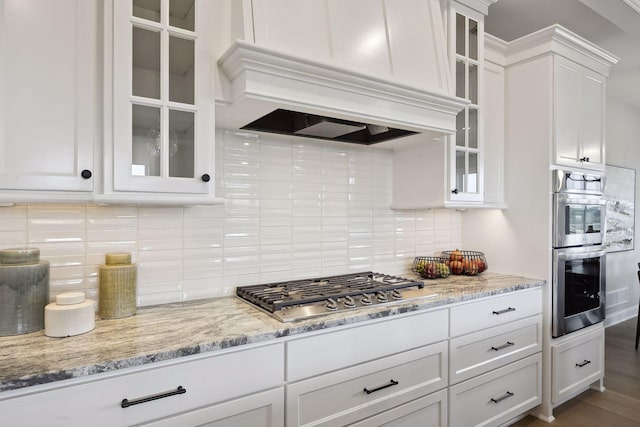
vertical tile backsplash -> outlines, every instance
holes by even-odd
[[[219,131],[216,142],[218,187],[226,201],[224,206],[155,207],[33,204],[0,208],[0,248],[29,246],[41,248],[41,258],[51,262],[51,295],[80,289],[93,299],[98,299],[98,265],[103,264],[105,252],[129,251],[138,266],[138,305],[146,305],[228,295],[239,285],[367,270],[398,274],[406,273],[414,257],[461,246],[461,214],[453,210],[394,211],[389,209],[391,198],[392,152],[375,148],[297,138]]]

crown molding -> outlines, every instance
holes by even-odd
[[[630,7],[640,14],[640,0],[621,0],[625,3]]]
[[[535,57],[551,53],[561,55],[584,65],[603,75],[608,76],[609,68],[619,62],[619,58],[582,37],[560,25],[556,24],[512,41],[508,43],[506,63],[507,66],[531,59]]]

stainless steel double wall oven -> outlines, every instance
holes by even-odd
[[[604,176],[571,171],[555,170],[552,172],[553,192],[553,225],[552,229],[553,259],[553,305],[552,336],[558,337],[599,322],[605,319],[605,284],[606,278],[605,221]]]

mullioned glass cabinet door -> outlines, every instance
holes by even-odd
[[[113,148],[114,170],[113,183],[115,191],[135,191],[173,193],[206,194],[213,192],[214,139],[215,131],[213,90],[210,86],[213,58],[210,31],[212,2],[204,0],[114,0],[113,5],[113,63],[113,87],[114,135]]]
[[[454,9],[452,23],[454,42],[451,46],[455,49],[453,54],[456,96],[469,100],[470,104],[458,113],[456,120],[456,134],[450,138],[449,152],[450,164],[449,182],[450,186],[450,200],[455,201],[482,201],[483,193],[482,188],[483,180],[481,131],[481,102],[479,98],[483,55],[482,42],[483,21],[466,15]]]

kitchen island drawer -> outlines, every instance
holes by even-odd
[[[604,372],[604,328],[600,325],[596,325],[595,330],[565,341],[558,345],[552,345],[552,402],[558,405],[574,395],[575,393],[587,388],[590,384],[603,378]]]
[[[385,411],[424,396],[447,386],[447,342],[442,342],[404,352],[391,356],[287,385],[287,426],[327,426],[346,425]]]
[[[447,390],[442,390],[424,397],[417,399],[361,421],[350,425],[350,427],[377,427],[381,426],[406,427],[426,426],[431,427],[447,427]]]
[[[503,367],[453,386],[449,388],[449,402],[450,410],[449,415],[450,427],[489,426],[497,426],[537,406],[541,401],[541,354],[539,353]]]
[[[542,289],[538,288],[534,290],[528,290],[497,297],[493,297],[466,304],[459,305],[451,308],[450,327],[450,335],[454,337],[496,326],[512,321],[536,315],[542,313]]]
[[[475,376],[500,367],[517,360],[541,351],[542,329],[542,316],[538,315],[474,333],[451,339],[449,352],[450,356],[450,383],[455,384]]]
[[[0,401],[0,411],[3,415],[3,424],[39,427],[45,425],[49,427],[102,426],[106,427],[135,425],[199,408],[260,391],[282,386],[284,382],[284,349],[281,343],[238,351],[223,352],[209,356],[196,356],[180,358],[178,363],[159,362],[144,367],[122,370],[113,375],[107,374],[100,375],[98,379],[87,377],[81,381],[60,382],[53,388],[38,392],[28,392],[23,395]]]
[[[287,342],[287,381],[292,382],[340,369],[448,339],[448,310],[441,310],[396,318],[395,316],[375,323],[322,333],[316,335]],[[325,353],[331,357],[322,357]]]

